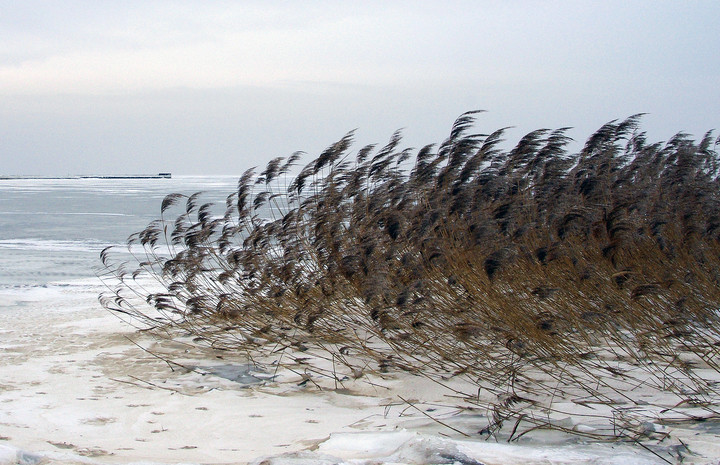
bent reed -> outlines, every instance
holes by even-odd
[[[484,410],[488,419],[481,432],[515,438],[539,428],[553,428],[596,438],[650,439],[660,424],[720,418],[720,205],[718,143],[709,132],[699,143],[681,132],[665,143],[648,143],[639,128],[640,115],[605,124],[589,138],[579,154],[567,154],[568,128],[536,130],[521,138],[512,150],[501,150],[504,128],[488,134],[471,133],[476,111],[458,117],[446,141],[414,151],[402,149],[399,131],[384,147],[365,146],[352,155],[353,132],[335,142],[294,176],[287,175],[301,155],[274,159],[258,174],[248,169],[227,199],[224,213],[195,195],[170,194],[161,204],[161,218],[129,238],[130,262],[108,248],[100,254],[109,291],[99,298],[105,307],[149,330],[172,337],[179,330],[215,347],[243,352],[252,360],[274,362],[310,377],[327,376],[339,381],[401,370],[428,377],[443,385],[470,410]],[[463,379],[473,392],[452,387],[454,379]]]

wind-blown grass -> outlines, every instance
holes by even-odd
[[[399,132],[383,147],[366,146],[352,153],[352,132],[333,144],[293,177],[287,175],[301,155],[273,160],[258,174],[248,169],[227,199],[224,215],[201,203],[201,195],[169,194],[161,204],[161,218],[128,240],[137,263],[116,263],[109,248],[101,254],[110,291],[100,297],[105,307],[149,329],[171,335],[178,328],[216,347],[240,351],[252,358],[302,364],[305,374],[360,377],[368,373],[401,370],[429,377],[450,388],[452,378],[464,378],[478,391],[457,393],[471,407],[488,409],[490,421],[482,430],[493,434],[505,426],[512,438],[542,426],[598,437],[645,438],[652,430],[648,424],[718,417],[720,360],[720,211],[718,143],[709,132],[699,143],[680,133],[665,143],[648,143],[639,128],[640,115],[605,124],[589,138],[579,154],[568,154],[566,129],[531,131],[510,150],[502,150],[503,129],[487,134],[471,134],[475,111],[457,119],[446,141],[414,151],[401,149]],[[335,370],[329,372],[322,358],[332,361]]]

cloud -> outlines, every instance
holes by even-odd
[[[222,172],[240,148],[251,164],[299,149],[315,151],[356,126],[373,142],[380,142],[399,127],[406,127],[407,141],[413,146],[439,141],[454,117],[467,110],[481,108],[490,111],[480,119],[483,130],[512,125],[519,127],[510,138],[540,127],[575,126],[573,137],[583,138],[609,120],[645,111],[652,139],[665,138],[682,129],[698,135],[718,124],[715,110],[720,103],[720,64],[715,56],[720,43],[714,20],[720,13],[720,3],[709,1],[690,2],[608,0],[603,2],[447,0],[420,5],[414,1],[225,1],[171,0],[141,1],[69,0],[57,3],[38,0],[14,2],[0,0],[0,139],[10,162],[3,165],[15,173],[28,167],[20,161],[30,157],[49,172],[76,164],[75,172],[92,163],[98,172],[129,168],[122,160],[132,153],[140,164],[160,160],[161,168],[187,172]]]
[[[494,56],[502,46],[502,39],[478,16],[477,26],[485,29],[485,34],[476,34],[471,26],[478,9],[471,6],[466,16],[447,9],[418,9],[409,5],[369,3],[359,8],[319,2],[298,6],[257,3],[224,4],[224,9],[212,4],[154,2],[149,5],[123,12],[104,6],[93,14],[78,11],[77,17],[66,13],[46,29],[17,30],[2,42],[4,59],[0,68],[0,93],[105,92],[181,87],[214,88],[248,85],[277,85],[283,82],[330,82],[364,84],[401,85],[419,78],[427,81],[468,79],[481,73],[496,71],[500,62]]]

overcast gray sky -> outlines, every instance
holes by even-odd
[[[247,168],[299,150],[308,151],[308,159],[356,127],[358,144],[386,142],[394,130],[404,128],[405,146],[418,147],[444,139],[454,119],[466,110],[485,109],[477,127],[480,132],[514,125],[508,143],[537,128],[575,127],[569,135],[581,142],[606,121],[647,111],[643,126],[652,140],[665,140],[681,130],[701,138],[705,131],[720,126],[720,3],[716,1],[608,0],[528,1],[336,1],[66,0],[62,1],[0,0],[0,174],[150,173],[167,170],[177,174],[239,174]]]

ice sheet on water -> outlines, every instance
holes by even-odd
[[[35,308],[39,310],[51,308],[56,312],[65,310],[72,311],[89,306],[97,305],[97,294],[105,288],[97,277],[62,282],[39,284],[0,285],[0,311],[5,312],[10,311],[14,308],[25,311],[29,308]]]
[[[170,179],[97,179],[88,178],[80,179],[25,179],[3,180],[0,184],[0,191],[32,193],[42,193],[63,191],[99,193],[123,196],[134,196],[139,194],[164,195],[172,192],[191,193],[199,191],[219,191],[228,194],[235,189],[240,175],[228,175],[226,176],[175,176]]]
[[[325,453],[342,456],[345,460],[376,460],[380,457],[382,461],[390,462],[419,464],[446,464],[469,465],[484,465],[480,462],[462,452],[454,441],[444,440],[437,437],[428,437],[405,431],[397,432],[381,433],[332,434],[329,440],[320,445],[319,450]]]
[[[97,240],[86,240],[82,241],[74,240],[53,240],[30,238],[24,238],[20,239],[8,239],[0,240],[0,249],[27,250],[55,252],[65,251],[80,252],[98,252],[110,244]]]
[[[45,458],[39,455],[33,454],[10,446],[0,445],[0,465],[37,465],[44,462]]]
[[[572,444],[562,445],[524,445],[467,440],[463,441],[406,431],[386,432],[334,433],[313,452],[304,451],[257,459],[252,465],[292,465],[303,464],[314,465],[337,464],[359,465],[388,464],[428,465],[432,464],[477,465],[501,463],[505,465],[536,464],[612,465],[649,465],[657,463],[658,458],[650,453],[633,448],[614,445],[609,443],[593,445]]]
[[[201,366],[194,367],[200,370],[240,384],[248,386],[265,382],[272,377],[272,375],[258,370],[254,365],[250,364],[237,365],[235,364],[220,364],[222,365]]]
[[[389,432],[334,433],[313,450],[306,450],[274,456],[260,457],[249,463],[256,465],[439,465],[481,465],[492,464],[515,465],[652,465],[658,463],[657,457],[639,449],[610,443],[602,443],[589,445],[577,444],[554,445],[548,444],[523,445],[471,440],[456,440],[401,430]],[[61,457],[40,455],[5,445],[0,445],[0,465],[36,465],[51,462]],[[82,457],[73,458],[65,453],[60,463],[79,463],[100,465],[103,461]],[[148,461],[132,461],[127,465],[156,465]]]

